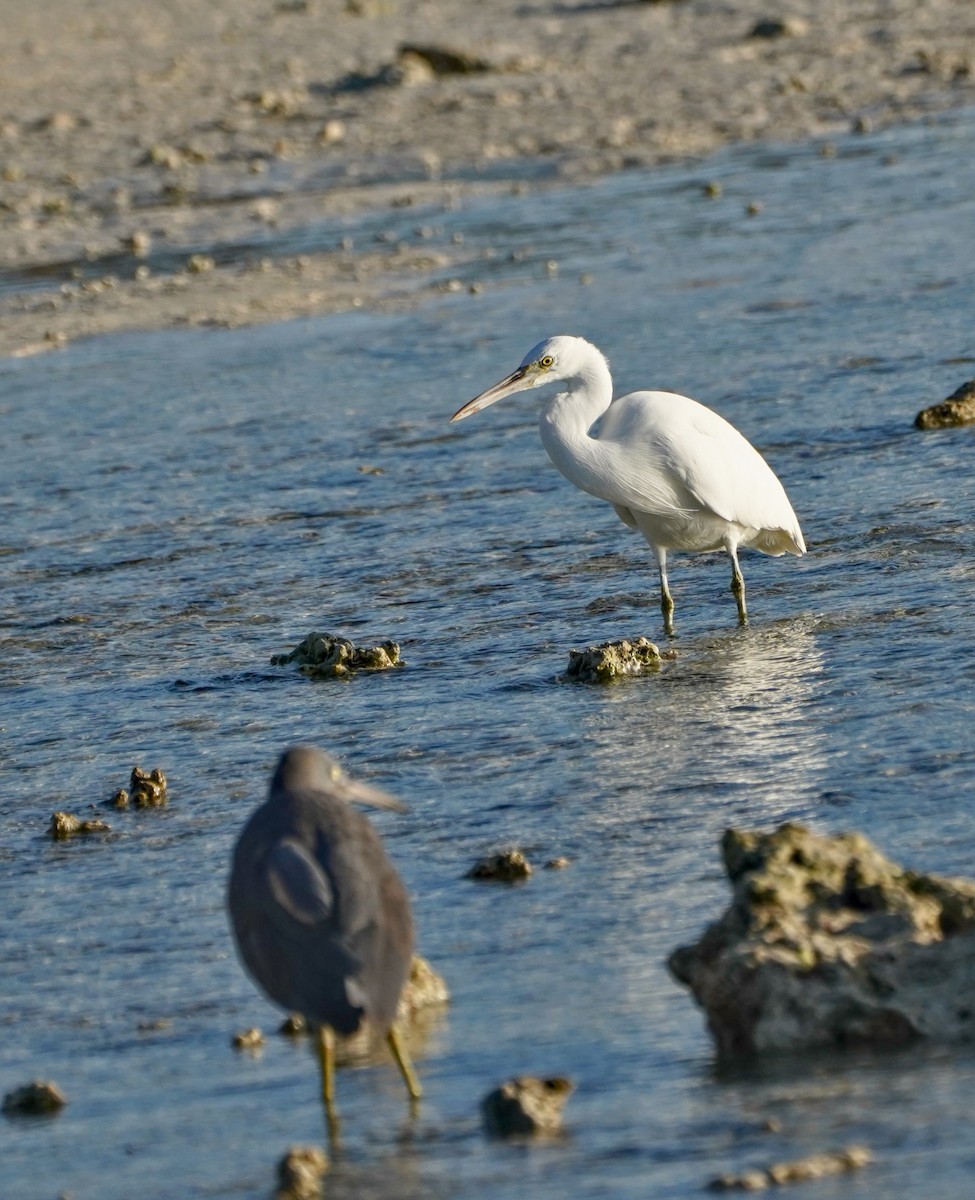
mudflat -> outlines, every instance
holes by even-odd
[[[361,306],[416,304],[468,250],[419,230],[414,239],[306,238],[301,254],[289,248],[289,234],[345,214],[424,205],[455,205],[481,191],[511,192],[704,154],[732,142],[838,136],[975,102],[975,9],[970,0],[795,0],[785,7],[762,0],[521,0],[166,0],[49,0],[6,7],[0,62],[0,354],[25,354],[105,331],[199,325],[233,326]]]

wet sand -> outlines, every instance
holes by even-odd
[[[219,0],[204,5],[178,0],[161,5],[139,0],[49,0],[43,5],[11,5],[0,50],[0,233],[0,354],[27,354],[100,332],[201,325],[234,326],[357,307],[410,305],[444,286],[470,252],[419,227],[413,237],[385,241],[326,232],[322,223],[363,212],[457,205],[473,194],[592,179],[613,171],[705,154],[732,142],[838,136],[975,102],[975,8],[967,0],[795,0],[785,13],[765,0],[576,0],[474,4],[459,0]]]

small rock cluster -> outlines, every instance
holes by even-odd
[[[767,834],[728,829],[722,840],[723,861],[734,892],[729,908],[694,945],[675,949],[668,961],[673,975],[692,990],[723,1058],[851,1045],[900,1046],[916,1039],[975,1040],[975,882],[906,870],[889,860],[860,833],[822,836],[799,824],[788,823]]]
[[[297,662],[300,672],[314,678],[350,678],[353,673],[360,670],[381,671],[402,665],[399,645],[391,640],[372,647],[357,647],[350,641],[328,633],[316,633],[312,632],[289,652],[272,656],[271,665],[286,665]]]
[[[854,1145],[837,1152],[824,1152],[789,1161],[774,1163],[767,1167],[753,1169],[738,1173],[723,1174],[710,1181],[708,1186],[711,1191],[753,1191],[764,1190],[771,1186],[779,1186],[841,1174],[859,1169],[873,1162],[873,1156],[867,1147]]]
[[[163,807],[168,803],[167,781],[163,771],[157,768],[147,772],[136,765],[131,772],[129,789],[119,788],[107,803],[111,807],[121,810],[132,807],[141,809]],[[71,837],[112,832],[112,826],[100,819],[82,819],[69,812],[59,810],[52,815],[47,832],[50,837],[56,840],[65,840]]]

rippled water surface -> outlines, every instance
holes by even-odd
[[[20,1200],[268,1196],[275,1161],[290,1143],[323,1141],[311,1053],[272,1034],[256,1058],[231,1051],[232,1031],[279,1021],[236,964],[221,905],[229,849],[280,748],[299,738],[332,748],[347,767],[408,798],[410,814],[375,816],[413,897],[422,950],[449,979],[454,1003],[414,1044],[427,1095],[414,1122],[393,1069],[371,1066],[339,1074],[345,1140],[328,1185],[335,1197],[672,1197],[696,1195],[713,1174],[861,1140],[879,1161],[859,1176],[804,1185],[803,1197],[970,1197],[975,1053],[957,1049],[797,1063],[734,1075],[717,1072],[702,1017],[663,963],[726,903],[716,841],[729,824],[766,828],[786,818],[864,831],[894,856],[921,868],[974,875],[975,520],[972,429],[918,434],[912,417],[975,374],[970,265],[975,236],[975,115],[939,123],[840,142],[833,157],[814,146],[732,152],[697,166],[618,176],[596,186],[488,201],[443,214],[390,213],[394,235],[425,219],[483,249],[480,296],[461,291],[408,316],[351,315],[239,332],[175,333],[94,340],[42,358],[0,363],[4,450],[0,812],[0,1079],[4,1091],[37,1076],[57,1079],[71,1103],[50,1121],[0,1120],[0,1194]],[[568,648],[617,636],[663,636],[649,550],[606,506],[573,490],[547,462],[534,427],[535,397],[515,399],[453,428],[447,416],[550,332],[581,332],[608,351],[620,390],[656,385],[692,394],[719,409],[761,447],[787,485],[811,548],[804,560],[743,557],[753,623],[738,630],[722,558],[674,555],[679,657],[657,675],[598,690],[562,681]],[[484,1140],[476,1106],[490,1086],[521,1071],[569,1074],[576,1083],[564,1142],[527,1149]],[[313,682],[268,661],[313,629],[401,643],[406,668],[342,683]],[[104,802],[137,763],[168,772],[171,800],[166,811],[109,814],[111,836],[55,845],[43,835],[52,811]],[[463,879],[475,856],[507,842],[572,863],[510,890]]]

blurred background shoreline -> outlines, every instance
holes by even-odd
[[[234,327],[356,308],[397,309],[456,286],[473,253],[461,240],[438,237],[435,215],[479,195],[590,181],[620,170],[702,157],[727,144],[833,137],[913,120],[975,102],[975,12],[968,0],[926,0],[922,5],[868,0],[795,0],[784,13],[762,0],[683,0],[470,5],[462,0],[221,0],[211,3],[50,0],[42,6],[9,5],[0,60],[0,355],[25,355],[99,333],[195,326]]]

